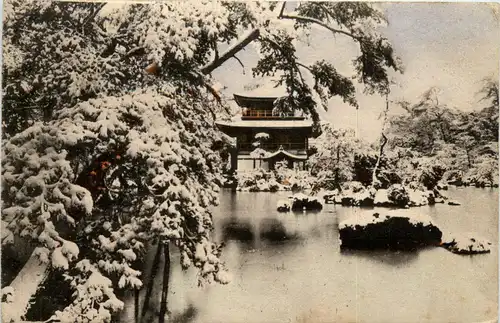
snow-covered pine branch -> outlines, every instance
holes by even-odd
[[[212,62],[215,52],[214,44],[237,42],[246,31],[259,30],[260,60],[253,72],[257,75],[284,73],[280,80],[289,90],[288,106],[300,106],[315,119],[319,119],[310,85],[296,67],[295,40],[302,29],[296,30],[277,15],[279,9],[275,3],[240,2],[223,2],[216,6],[212,0],[128,4],[107,12],[99,3],[9,0],[5,2],[4,36],[3,111],[9,138],[3,142],[2,175],[2,218],[9,223],[10,232],[30,238],[38,243],[37,255],[52,266],[64,270],[78,293],[75,303],[57,315],[64,320],[75,321],[97,317],[105,321],[122,306],[113,293],[113,289],[138,288],[142,285],[139,263],[151,240],[169,241],[180,249],[182,267],[196,266],[199,270],[201,281],[228,282],[228,277],[220,258],[220,247],[209,241],[212,222],[209,207],[217,204],[221,160],[216,148],[226,139],[214,128],[213,117],[227,114],[226,109],[213,101],[213,80],[200,71]],[[374,55],[360,58],[360,74],[372,85],[385,83],[385,67],[394,67],[390,46],[371,37],[363,51]],[[349,98],[350,84],[320,83],[325,93]],[[318,71],[323,80],[336,75],[332,66],[324,64]],[[353,9],[351,18],[346,8],[340,8],[347,13],[347,19],[361,20],[370,16]],[[366,74],[373,63],[371,56],[376,57],[374,75]],[[271,47],[266,39],[276,43]]]

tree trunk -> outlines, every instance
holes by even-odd
[[[372,186],[374,186],[374,185],[377,180],[377,172],[380,165],[380,162],[383,155],[384,147],[388,141],[386,136],[382,133],[382,141],[379,152],[379,157],[378,155],[377,161],[373,170],[372,177]]]
[[[141,316],[143,319],[146,315],[149,308],[149,305],[153,289],[155,278],[157,274],[159,267],[161,252],[162,248],[162,244],[159,242],[158,244],[157,251],[154,258],[153,263],[151,270],[150,280],[149,280],[147,288],[143,307]]]
[[[134,292],[134,319],[136,323],[140,323],[139,305],[140,291],[139,289],[135,289]]]
[[[379,155],[372,174],[372,187],[373,187],[377,180],[377,173],[378,169],[380,166],[381,158],[383,157],[384,147],[387,143],[388,140],[384,133],[385,127],[387,122],[389,106],[388,93],[387,91],[386,96],[386,108],[384,112],[384,119],[383,119],[381,135],[382,135],[382,142],[379,151]]]
[[[170,266],[170,260],[169,245],[167,241],[164,246],[164,260],[163,281],[162,294],[161,301],[159,317],[159,323],[164,323],[165,321],[165,316],[167,312],[167,299],[169,286]]]
[[[468,149],[464,149],[466,150],[467,159],[468,163],[468,168],[470,169],[472,166],[472,164],[469,150]]]

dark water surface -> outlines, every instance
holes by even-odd
[[[221,205],[214,211],[215,239],[227,241],[223,257],[232,273],[233,281],[228,285],[212,285],[202,288],[196,286],[195,271],[183,273],[178,266],[178,258],[174,254],[169,307],[174,314],[188,310],[177,322],[257,322],[371,322],[378,323],[463,322],[469,323],[496,319],[497,313],[498,281],[498,189],[452,188],[445,194],[461,202],[461,206],[438,205],[401,210],[401,213],[425,213],[430,215],[444,232],[474,232],[494,243],[491,254],[471,256],[455,255],[441,248],[432,248],[411,252],[340,251],[338,237],[338,223],[350,216],[373,210],[327,205],[321,212],[280,214],[275,211],[277,200],[288,197],[289,193],[235,193],[225,190],[221,195]]]

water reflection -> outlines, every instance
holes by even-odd
[[[264,218],[259,224],[259,230],[260,238],[272,242],[276,242],[292,240],[296,240],[300,237],[298,232],[292,232],[285,227],[284,223],[278,219],[272,218]]]
[[[172,311],[184,319],[176,322],[217,323],[306,322],[341,322],[386,323],[415,322],[434,323],[449,322],[466,323],[484,321],[494,318],[498,291],[498,252],[495,245],[491,253],[472,257],[460,257],[441,248],[427,248],[412,252],[340,250],[338,223],[349,217],[368,212],[386,212],[379,208],[357,208],[326,205],[320,213],[278,213],[275,209],[277,201],[286,198],[289,193],[242,193],[222,192],[220,206],[214,212],[215,236],[226,243],[223,259],[233,275],[233,283],[224,286],[215,285],[202,289],[196,288],[195,273],[181,274],[180,269],[174,269],[172,290],[176,292],[169,300],[180,302],[178,308],[172,303]],[[462,206],[437,205],[399,211],[403,213],[429,214],[444,232],[475,232],[495,243],[498,239],[498,191],[464,188],[445,192],[448,196],[461,202]],[[180,301],[181,295],[193,302],[189,313],[187,304]]]
[[[221,225],[222,237],[222,241],[226,243],[230,241],[236,241],[243,245],[257,247],[261,245],[261,243],[279,243],[287,241],[297,240],[301,239],[300,233],[295,229],[295,225],[287,225],[286,219],[274,218],[261,218],[252,220],[245,218],[232,218],[222,221]]]
[[[403,265],[408,266],[413,262],[414,262],[418,259],[420,251],[416,250],[406,251],[394,251],[372,250],[363,250],[341,249],[340,253],[343,257],[364,258],[369,261],[373,261],[381,263],[390,266],[399,266]]]
[[[193,322],[198,314],[198,310],[191,302],[183,312],[171,315],[169,322],[174,323],[188,323]]]
[[[254,229],[250,221],[242,219],[235,218],[231,218],[231,219],[224,221],[222,225],[223,237],[223,241],[226,242],[233,240],[244,242],[249,242],[255,239]]]

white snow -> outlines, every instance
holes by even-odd
[[[410,214],[404,213],[399,210],[390,210],[376,216],[372,213],[364,213],[356,215],[347,219],[343,221],[339,224],[339,229],[343,229],[347,227],[365,226],[371,224],[381,223],[389,219],[394,217],[399,218],[407,218],[410,223],[415,225],[422,224],[423,226],[434,225],[434,223],[430,216],[423,214]]]
[[[250,157],[255,158],[266,158],[271,154],[265,150],[261,148],[257,148],[250,152]]]
[[[266,140],[269,139],[270,135],[268,133],[262,132],[257,133],[254,137],[256,139],[262,140]]]
[[[63,248],[59,247],[53,250],[51,257],[51,261],[52,265],[54,268],[65,269],[65,270],[69,269],[69,263],[67,258],[63,255],[62,249]]]
[[[64,240],[61,251],[62,251],[62,254],[70,261],[76,260],[78,257],[79,253],[79,249],[76,243],[70,241]]]
[[[374,205],[382,205],[388,203],[393,203],[389,200],[388,196],[388,193],[386,189],[378,189],[376,193],[374,199]]]
[[[137,258],[136,254],[135,253],[132,249],[124,249],[126,250],[121,249],[117,251],[128,261],[132,262],[136,260]]]
[[[215,276],[215,280],[222,284],[227,284],[231,282],[232,280],[232,276],[227,270],[223,270],[219,269]]]
[[[417,190],[407,189],[408,194],[410,199],[410,203],[415,206],[420,206],[427,205],[428,203],[428,196],[425,192]]]
[[[448,234],[442,238],[443,244],[448,245],[445,247],[454,253],[464,254],[485,253],[490,252],[492,243],[488,240],[482,237],[475,233],[471,232],[467,232],[463,233]]]
[[[8,223],[4,221],[2,221],[0,231],[1,229],[1,245],[3,246],[5,245],[14,243],[14,235],[12,231],[7,227],[8,225]]]
[[[14,292],[11,299],[11,303],[2,306],[2,321],[6,321],[6,317],[3,316],[4,315],[8,316],[18,322],[22,316],[23,317],[29,307],[31,298],[35,294],[38,289],[40,284],[44,281],[47,275],[48,263],[41,263],[37,256],[33,253],[11,284],[9,290]],[[4,310],[8,310],[5,313]]]

